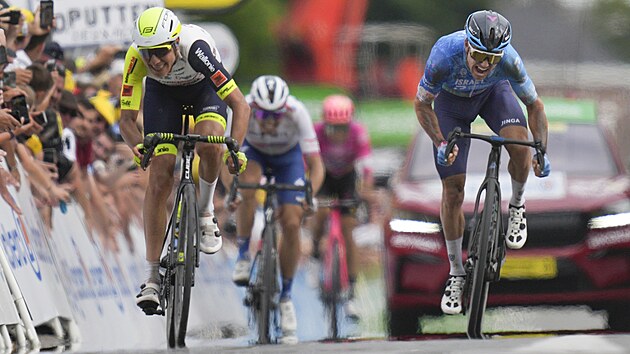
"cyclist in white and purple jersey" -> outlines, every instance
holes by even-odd
[[[239,176],[239,181],[246,183],[258,183],[266,169],[271,169],[275,182],[281,184],[305,185],[305,161],[312,185],[313,193],[317,193],[323,180],[324,170],[318,143],[311,118],[304,104],[289,94],[289,89],[285,81],[278,76],[266,75],[256,78],[246,99],[252,109],[248,129],[242,149],[248,160],[248,168]],[[281,244],[279,253],[282,282],[280,298],[280,325],[282,332],[280,342],[289,344],[297,342],[296,332],[297,324],[294,307],[291,298],[292,282],[300,256],[300,233],[301,223],[304,212],[304,192],[281,190],[277,192],[279,222],[282,229]],[[237,241],[240,248],[233,275],[233,281],[240,286],[246,286],[249,279],[251,264],[249,250],[249,246],[255,211],[257,203],[254,190],[240,190],[242,198],[237,211]]]
[[[505,138],[528,140],[528,124],[534,139],[547,146],[548,124],[542,101],[538,96],[533,83],[527,74],[520,56],[510,44],[512,35],[510,22],[497,12],[483,10],[472,13],[466,20],[465,29],[440,38],[435,44],[426,63],[425,72],[419,84],[415,104],[415,110],[419,122],[434,144],[436,168],[442,180],[441,220],[450,264],[450,271],[441,305],[442,311],[447,314],[461,314],[461,293],[465,275],[462,259],[462,241],[464,230],[464,215],[462,210],[469,140],[461,140],[449,156],[445,156],[446,142],[444,137],[456,127],[461,127],[462,131],[469,132],[471,123],[479,115],[495,133]],[[510,200],[508,230],[506,234],[506,243],[509,248],[518,249],[524,246],[527,236],[527,231],[523,193],[531,165],[537,177],[546,177],[550,171],[549,161],[545,153],[543,166],[538,165],[529,148],[517,145],[506,145],[510,158],[508,169],[512,179],[512,196]],[[528,116],[527,120],[514,94],[525,104]]]
[[[340,200],[353,200],[359,197],[367,199],[373,185],[372,172],[369,161],[371,154],[371,146],[367,129],[361,124],[353,120],[354,112],[354,103],[349,97],[342,95],[332,95],[325,98],[323,102],[323,120],[314,125],[326,171],[324,182],[317,196],[323,199],[336,198]],[[353,209],[345,207],[340,209],[342,230],[346,246],[346,256],[350,288],[348,300],[345,304],[345,313],[350,318],[356,320],[359,316],[354,297],[354,291],[358,270],[358,264],[356,247],[352,234],[357,222]],[[313,222],[313,258],[319,258],[319,242],[323,234],[330,209],[319,207]]]

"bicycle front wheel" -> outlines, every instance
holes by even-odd
[[[256,286],[257,303],[255,308],[256,314],[256,322],[258,334],[258,340],[259,344],[270,344],[274,339],[272,331],[275,327],[275,307],[274,298],[278,290],[277,255],[275,244],[275,236],[273,227],[267,226],[263,232],[263,246],[257,275]]]
[[[339,338],[339,314],[341,299],[342,288],[341,285],[341,273],[340,275],[341,264],[339,248],[339,244],[335,241],[333,241],[330,257],[332,258],[325,263],[328,264],[332,267],[325,272],[331,277],[330,282],[331,287],[329,291],[330,291],[325,298],[325,303],[326,305],[330,323],[329,332],[331,339],[335,340]]]
[[[171,276],[167,312],[167,333],[169,346],[185,347],[185,339],[189,312],[191,291],[193,279],[195,259],[194,244],[198,231],[195,188],[191,185],[187,185],[182,188],[178,208],[175,213],[176,221],[170,248],[171,252],[170,257]]]
[[[489,255],[490,249],[490,242],[496,238],[499,231],[497,226],[500,214],[500,196],[494,184],[490,183],[486,188],[486,193],[483,211],[479,223],[475,228],[469,247],[469,263],[473,265],[468,271],[467,278],[472,280],[467,282],[468,286],[467,293],[469,295],[467,313],[468,321],[467,334],[470,339],[483,339],[482,327],[482,323],[487,301],[489,285],[489,280],[488,271],[490,259]]]

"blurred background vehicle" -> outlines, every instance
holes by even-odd
[[[591,100],[572,100],[553,98],[543,98],[550,123],[548,152],[553,164],[553,172],[548,178],[538,179],[531,173],[525,193],[528,223],[528,241],[522,250],[509,251],[498,283],[492,283],[487,307],[513,305],[554,305],[585,304],[596,310],[607,310],[609,327],[614,330],[630,330],[630,210],[630,177],[621,162],[618,146],[612,142],[609,132],[596,120],[596,103]],[[418,318],[424,315],[440,315],[440,299],[449,269],[440,222],[441,183],[435,170],[432,145],[425,132],[419,132],[409,147],[403,169],[392,180],[393,201],[391,218],[385,222],[385,254],[384,261],[387,298],[388,328],[391,336],[412,335],[421,330]],[[469,157],[464,206],[467,221],[471,215],[477,190],[484,176],[489,146],[473,140]],[[493,134],[479,117],[473,125],[473,133]],[[510,183],[502,183],[503,211],[507,211]],[[507,158],[503,158],[501,180],[508,181]],[[468,228],[464,238],[466,244]]]

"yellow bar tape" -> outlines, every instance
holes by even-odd
[[[162,144],[158,144],[154,151],[154,156],[158,156],[166,154],[170,154],[177,155],[177,148],[174,144],[168,143],[160,143]]]
[[[195,119],[195,124],[197,124],[202,121],[213,121],[217,122],[222,126],[225,131],[226,127],[226,119],[222,116],[220,114],[211,112],[207,112],[200,115]]]

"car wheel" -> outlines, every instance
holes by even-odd
[[[610,330],[617,331],[630,331],[630,305],[626,304],[620,304],[618,303],[613,305],[609,305],[605,308],[608,314],[608,326]]]

